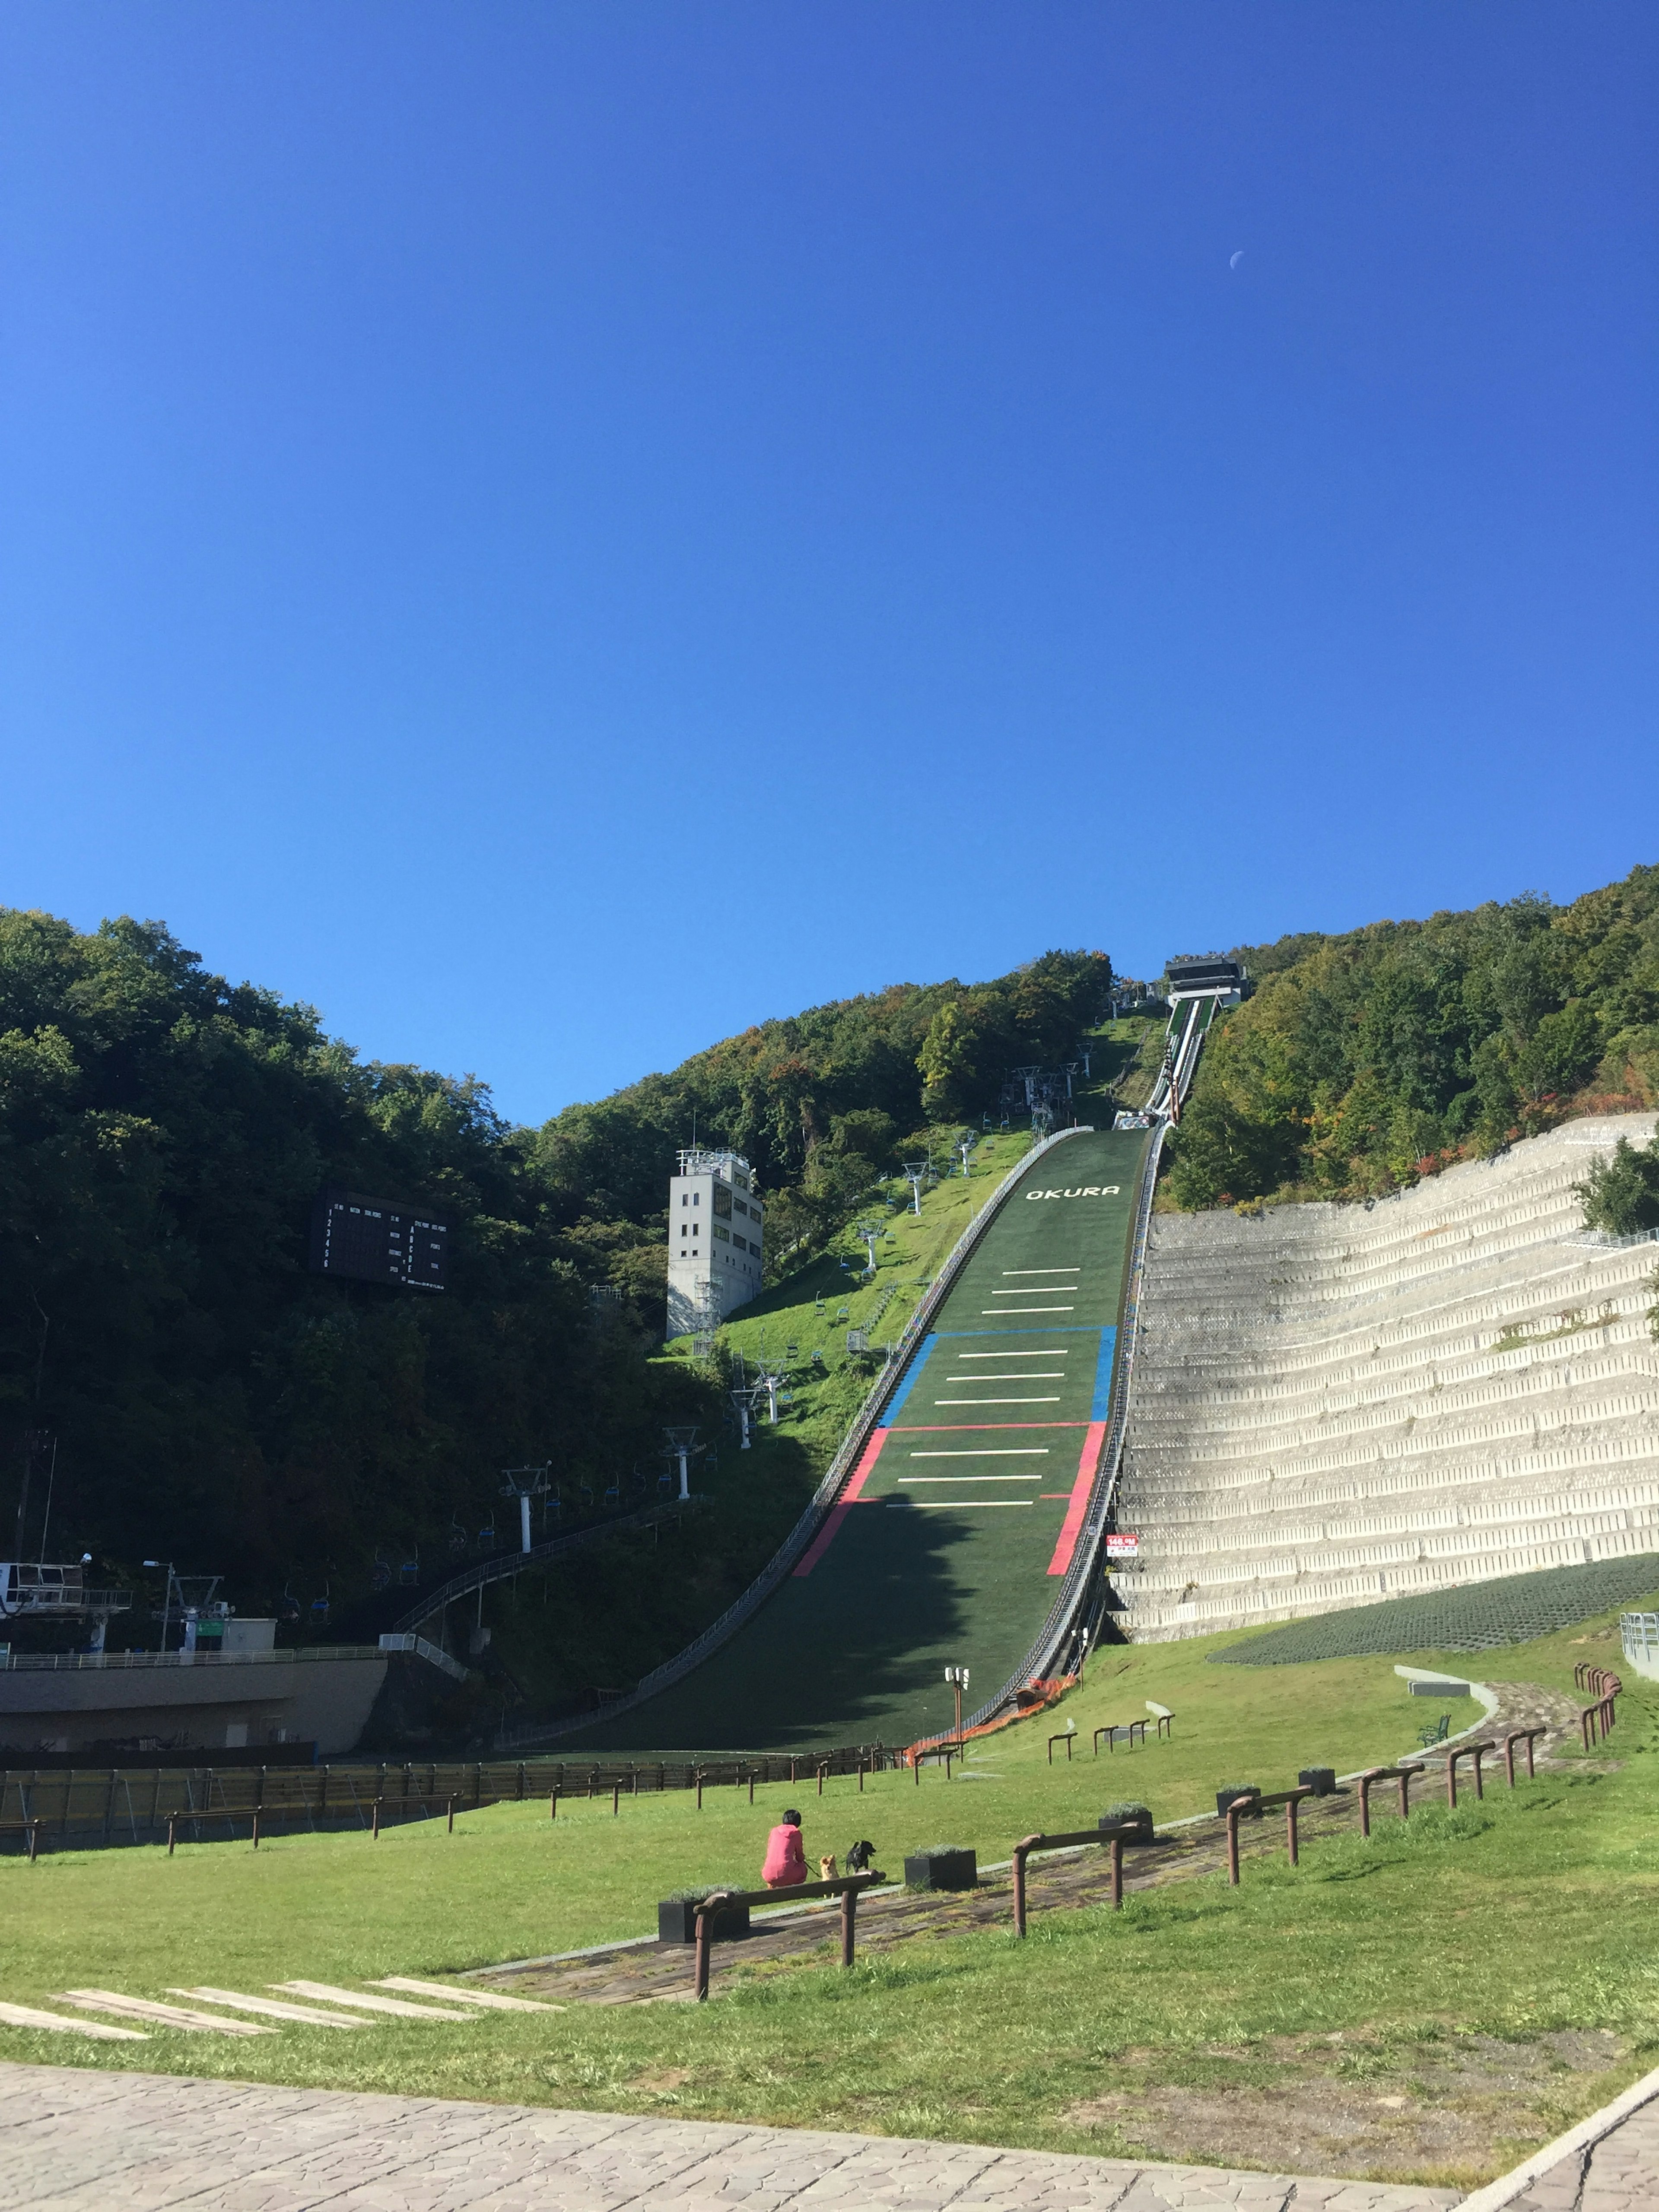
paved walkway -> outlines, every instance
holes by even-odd
[[[1488,2193],[1500,2199],[1504,2212],[1651,2212],[1659,2203],[1659,2073],[1648,2076],[1632,2094],[1645,2092],[1648,2100],[1612,2128],[1556,2159],[1517,2193],[1510,2195],[1500,2185]],[[1568,2143],[1598,2127],[1595,2119],[1564,2140]]]
[[[864,2212],[870,2207],[908,2212],[1438,2212],[1458,2203],[1458,2192],[1331,2179],[1310,2179],[851,2135],[241,2085],[116,2071],[0,2064],[0,2207],[127,2212]]]

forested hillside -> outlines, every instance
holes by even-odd
[[[9,1555],[27,1431],[58,1438],[49,1552],[129,1569],[147,1555],[225,1573],[244,1605],[331,1589],[336,1609],[367,1588],[376,1546],[441,1562],[457,1524],[472,1534],[492,1516],[501,1468],[549,1459],[572,1486],[656,1467],[665,1419],[720,1419],[716,1381],[660,1353],[665,1182],[676,1146],[697,1135],[746,1150],[770,1193],[775,1255],[823,1237],[929,1113],[964,1113],[995,1093],[1009,1060],[1057,1058],[1097,1015],[1111,977],[1103,956],[1052,954],[995,984],[904,987],[766,1024],[536,1131],[506,1125],[479,1082],[360,1060],[306,1009],[213,975],[161,926],[120,920],[86,935],[47,915],[0,909],[0,1515]],[[434,1297],[322,1279],[306,1272],[311,1202],[326,1182],[428,1206],[452,1223],[451,1288]],[[747,1508],[740,1555],[708,1554],[712,1609],[773,1535]],[[35,1486],[24,1555],[38,1550],[45,1494]],[[780,1485],[776,1513],[793,1518],[793,1498]]]
[[[1486,1152],[1577,1111],[1639,1108],[1659,1103],[1659,867],[1645,866],[1564,907],[1534,895],[1415,922],[1381,922],[1340,936],[1295,935],[1269,945],[1239,948],[1259,988],[1213,1031],[1171,1153],[1170,1194],[1181,1206],[1200,1207],[1284,1193],[1310,1197],[1357,1197],[1393,1189],[1457,1158]]]

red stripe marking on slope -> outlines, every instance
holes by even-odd
[[[860,1500],[864,1486],[876,1465],[890,1431],[885,1426],[875,1429],[841,1498],[832,1509],[820,1533],[793,1571],[795,1577],[808,1575],[830,1547],[850,1505]]]
[[[1064,1575],[1071,1564],[1087,1508],[1089,1498],[1109,1425],[1102,1422],[1090,1425],[1079,1461],[1078,1474],[1056,1546],[1047,1571],[1048,1576]]]

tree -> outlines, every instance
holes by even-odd
[[[1626,1138],[1620,1136],[1609,1159],[1593,1161],[1583,1181],[1571,1187],[1582,1200],[1586,1227],[1622,1236],[1659,1228],[1659,1127],[1656,1128],[1656,1141],[1643,1148],[1633,1147]]]

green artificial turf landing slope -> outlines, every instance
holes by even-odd
[[[1563,1567],[1396,1599],[1311,1618],[1233,1644],[1210,1655],[1216,1663],[1272,1666],[1334,1658],[1407,1652],[1429,1648],[1449,1651],[1483,1650],[1538,1638],[1609,1607],[1632,1602],[1659,1585],[1659,1554],[1646,1553],[1583,1565]]]
[[[693,1674],[635,1711],[601,1722],[578,1741],[586,1748],[666,1750],[794,1749],[860,1741],[902,1744],[951,1725],[954,1705],[943,1679],[946,1663],[970,1667],[969,1708],[994,1694],[1018,1668],[1054,1601],[1056,1555],[1092,1431],[1103,1419],[1146,1132],[1096,1132],[1070,1139],[1034,1163],[982,1237],[906,1371],[854,1501],[836,1509],[823,1535],[749,1625]]]

